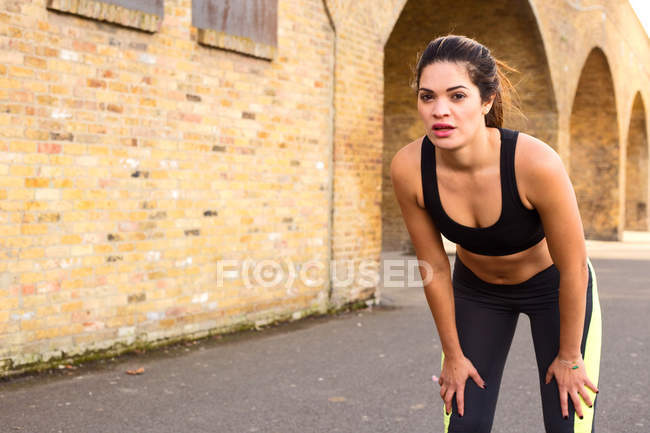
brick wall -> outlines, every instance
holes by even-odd
[[[319,310],[327,307],[328,216],[330,177],[334,33],[321,0],[286,0],[278,5],[278,55],[272,62],[197,44],[197,29],[191,26],[191,2],[165,0],[164,20],[155,34],[46,9],[45,0],[3,2],[0,11],[0,189],[1,200],[0,363],[4,370],[67,355],[141,341],[193,335]],[[253,283],[247,288],[242,277],[229,273],[222,284],[218,283],[218,263],[222,260],[243,258],[291,260],[297,265],[312,258],[323,266],[318,287],[283,281],[267,288]]]
[[[649,173],[647,132],[644,105],[639,92],[634,100],[629,128],[627,144],[626,171],[626,179],[625,228],[631,230],[639,230],[643,231],[648,229],[648,177]]]
[[[586,238],[596,238],[604,240],[616,240],[619,223],[619,215],[618,198],[620,193],[618,180],[619,174],[619,135],[614,89],[608,62],[601,49],[593,49],[585,63],[579,82],[571,117],[571,134],[570,173],[583,223]]]

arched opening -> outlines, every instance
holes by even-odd
[[[405,5],[387,41],[384,51],[384,126],[382,226],[382,251],[397,251],[412,252],[412,245],[395,198],[390,179],[390,161],[398,150],[424,133],[417,111],[415,94],[409,86],[418,55],[434,37],[451,33],[469,36],[486,45],[495,57],[518,69],[520,73],[510,75],[519,95],[519,105],[526,118],[514,113],[506,113],[504,127],[521,130],[537,137],[557,149],[558,114],[546,54],[537,21],[528,1],[524,0],[501,0],[490,2],[471,0],[455,2],[422,2],[410,0]]]
[[[570,175],[576,195],[582,219],[586,239],[619,240],[619,140],[616,103],[612,78],[608,62],[602,50],[594,47],[588,56],[582,69],[575,96],[570,121]]]
[[[648,145],[646,125],[646,111],[640,93],[636,93],[632,108],[628,134],[627,148],[625,186],[626,190],[625,213],[625,230],[632,230],[645,231],[649,229],[648,206],[649,191],[648,186]]]

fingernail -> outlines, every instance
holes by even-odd
[[[596,393],[599,393],[599,390],[597,390]]]
[[[565,416],[562,417],[566,420],[567,418],[568,420],[568,416],[565,415]]]
[[[462,417],[464,415],[460,414],[459,413],[459,417]]]
[[[587,407],[591,408],[594,406],[590,405]]]
[[[445,412],[448,417],[449,413]]]
[[[583,416],[579,416],[579,417],[582,421],[583,417]]]

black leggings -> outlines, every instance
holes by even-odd
[[[452,402],[452,412],[447,416],[443,405],[445,433],[489,433],[492,426],[503,369],[515,330],[519,314],[523,313],[529,316],[538,369],[544,422],[547,433],[594,433],[593,423],[597,399],[595,393],[587,389],[593,403],[593,408],[589,408],[582,402],[583,419],[578,419],[570,396],[568,400],[569,417],[566,421],[562,416],[557,382],[553,378],[548,385],[544,383],[547,370],[559,350],[560,321],[559,314],[559,270],[553,264],[520,284],[494,284],[483,281],[464,265],[456,254],[452,282],[454,291],[456,322],[461,348],[465,356],[472,362],[488,386],[485,390],[478,387],[472,379],[468,377],[464,392],[464,417],[458,417],[455,393]],[[601,317],[596,278],[591,261],[588,260],[589,275],[585,318],[581,349],[588,377],[598,387],[601,340]]]

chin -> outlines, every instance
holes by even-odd
[[[463,142],[463,137],[456,130],[453,137],[442,138],[436,136],[432,133],[427,134],[431,142],[438,146],[443,148],[447,148],[451,149],[460,146]]]

